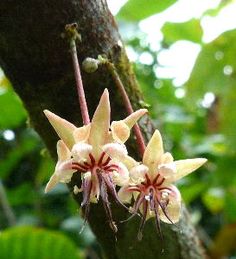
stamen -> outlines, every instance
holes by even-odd
[[[98,166],[100,166],[102,163],[102,161],[105,155],[105,151],[104,153],[103,151],[100,157],[98,162]]]
[[[105,182],[107,185],[109,189],[109,190],[113,196],[113,197],[117,203],[126,209],[129,210],[120,200],[118,196],[116,191],[115,186],[112,179],[110,175],[104,175],[104,178]]]
[[[149,202],[145,201],[143,203],[143,217],[141,221],[138,233],[138,237],[137,235],[139,241],[143,240],[142,239],[142,234],[144,227],[147,215],[148,207],[148,203]]]
[[[73,162],[72,165],[72,169],[74,169],[77,170],[75,169],[81,170],[85,170],[86,172],[89,168],[86,166],[82,165],[78,163]]]
[[[104,167],[103,168],[104,171],[109,170],[113,169],[111,170],[116,170],[120,167],[119,166],[112,164],[113,165],[108,165]]]
[[[128,187],[128,191],[132,191],[130,192],[136,191],[140,192],[140,188],[135,186],[131,187]]]
[[[90,159],[91,163],[91,166],[94,166],[96,161],[95,160],[92,154],[89,154]]]
[[[134,208],[132,212],[131,211],[132,215],[125,220],[121,221],[121,223],[127,222],[128,221],[133,218],[133,217],[137,215],[140,216],[140,213],[139,215],[138,211],[145,198],[145,195],[143,194],[141,195],[140,193],[136,200],[134,204]]]
[[[150,185],[151,185],[151,182],[147,174],[145,174],[146,181],[147,183],[145,184]]]
[[[164,207],[162,203],[157,199],[156,200],[157,202],[161,208],[163,212],[166,217],[170,222],[172,224],[176,226],[176,224],[171,220],[166,211],[166,207]]]
[[[161,228],[160,219],[157,207],[157,203],[158,203],[156,200],[156,198],[154,204],[155,220],[156,218],[155,223],[157,231],[159,233],[162,243],[164,239],[163,234]]]
[[[91,167],[92,167],[88,162],[84,162],[84,165],[90,168]]]
[[[161,186],[165,180],[165,178],[162,178],[160,182],[155,185],[160,186]]]
[[[103,205],[107,216],[108,218],[109,224],[114,233],[118,232],[116,231],[118,230],[116,225],[113,220],[110,205],[108,198],[108,196],[106,184],[102,175],[103,174],[98,174],[98,177],[100,185],[100,192],[102,200]]]
[[[153,183],[155,184],[159,178],[160,174],[156,174],[158,175],[154,178]]]
[[[154,207],[155,206],[154,202],[155,204],[153,195],[153,191],[151,188],[149,197],[150,209],[152,211],[154,211]]]
[[[83,202],[82,200],[81,207],[82,207],[89,203],[91,191],[92,189],[92,183],[91,179],[85,179],[87,178],[83,179],[82,185],[83,193]]]
[[[90,209],[90,203],[87,203],[85,207],[84,216],[84,221],[82,226],[79,232],[80,235],[83,231],[87,223]]]
[[[162,187],[157,189],[160,191],[163,190],[168,190],[172,192],[173,190],[171,188],[167,187]]]
[[[108,165],[108,164],[111,160],[111,158],[109,156],[104,163],[101,165],[104,166]]]

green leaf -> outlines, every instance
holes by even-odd
[[[188,21],[183,23],[174,23],[166,22],[162,28],[162,32],[164,35],[164,42],[169,45],[170,45],[179,40],[187,40],[192,41],[198,43],[200,43],[202,38],[203,32],[202,28],[198,19],[192,19]]]
[[[224,214],[227,221],[227,222],[231,223],[235,223],[236,219],[236,202],[235,204],[236,197],[236,193],[235,186],[231,186],[227,191],[225,199],[225,205]]]
[[[31,184],[27,183],[22,183],[24,184],[19,185],[16,187],[8,190],[7,193],[10,204],[13,206],[30,205],[34,203],[36,199],[37,195],[36,191],[33,189]]]
[[[236,144],[235,132],[236,124],[236,118],[235,114],[236,106],[236,93],[235,89],[236,81],[236,60],[235,58],[236,48],[235,44],[236,40],[236,30],[232,30],[224,33],[212,42],[204,46],[197,59],[189,80],[186,84],[187,88],[187,95],[190,107],[195,108],[197,107],[193,103],[198,103],[204,96],[206,92],[213,92],[217,98],[215,105],[210,111],[208,121],[213,120],[220,131],[227,136],[228,145],[233,151]]]
[[[221,211],[224,207],[224,201],[225,193],[223,189],[221,188],[212,188],[208,190],[208,192],[203,195],[203,201],[206,207],[213,213],[217,213]]]
[[[2,232],[0,238],[0,258],[3,259],[53,259],[77,259],[81,258],[78,250],[75,244],[69,239],[65,236],[58,232],[42,229],[31,227],[16,227]]]
[[[180,187],[181,192],[184,202],[188,203],[187,204],[191,202],[199,196],[200,196],[204,189],[206,189],[206,184],[203,182],[198,182],[196,183],[192,183],[189,185]]]
[[[120,10],[117,16],[118,19],[121,19],[129,21],[139,21],[157,13],[161,12],[176,2],[176,0],[154,0],[156,1],[150,0],[129,0]]]
[[[15,93],[14,91],[10,89],[6,90],[3,88],[0,89],[4,89],[0,94],[0,109],[1,113],[0,120],[0,129],[13,128],[17,127],[18,126],[25,120],[26,120],[26,112],[19,98]]]

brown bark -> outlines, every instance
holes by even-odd
[[[81,125],[81,120],[76,93],[72,65],[68,45],[61,35],[66,24],[74,22],[79,23],[79,31],[82,36],[82,42],[79,46],[79,56],[80,62],[86,57],[97,57],[97,55],[105,53],[113,61],[130,96],[135,109],[139,106],[141,95],[133,72],[124,50],[116,24],[107,7],[105,0],[25,0],[21,1],[13,0],[0,0],[0,55],[1,65],[23,102],[29,113],[31,124],[40,135],[55,159],[55,145],[57,137],[42,112],[46,108],[77,125]],[[187,258],[205,258],[194,229],[191,224],[186,211],[183,213],[178,229],[172,225],[161,224],[164,235],[164,243],[162,244],[156,232],[153,220],[149,220],[145,226],[144,237],[140,243],[136,239],[139,218],[135,218],[127,223],[118,225],[117,243],[107,223],[102,205],[92,205],[89,220],[90,225],[102,247],[106,258],[156,258]],[[92,74],[82,73],[87,97],[91,114],[93,113],[103,89],[107,87],[111,94],[112,113],[113,119],[120,119],[126,116],[120,96],[117,92],[111,77],[104,67]],[[117,222],[128,217],[127,212],[112,203],[114,217]],[[135,155],[134,142],[130,140],[129,147]],[[151,135],[151,128],[144,130],[146,135]],[[164,254],[160,251],[164,248]]]

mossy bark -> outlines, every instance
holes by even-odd
[[[139,107],[142,96],[138,88],[134,73],[128,60],[114,19],[109,11],[105,0],[25,0],[21,1],[13,0],[0,0],[0,64],[22,100],[30,116],[30,123],[40,135],[54,158],[56,159],[55,144],[58,138],[43,114],[43,109],[47,109],[77,125],[82,125],[76,92],[71,59],[67,41],[61,36],[66,24],[74,22],[79,23],[79,31],[82,37],[82,41],[78,46],[78,55],[81,63],[85,57],[96,57],[100,54],[106,54],[115,65],[131,99],[135,109]],[[136,258],[182,258],[186,259],[193,258],[205,258],[195,231],[184,209],[178,229],[174,226],[162,224],[162,230],[164,234],[164,243],[161,242],[156,232],[154,222],[150,219],[145,226],[144,237],[140,243],[136,238],[139,219],[135,218],[127,223],[118,224],[119,230],[117,236],[117,242],[109,227],[101,203],[92,206],[89,219],[89,223],[104,251],[104,257],[111,259]],[[120,119],[126,116],[123,104],[110,75],[105,67],[101,67],[94,73],[90,74],[82,73],[90,114],[93,113],[104,88],[108,88],[111,96],[112,114],[113,119]],[[126,211],[112,203],[114,219],[118,222],[128,216]],[[142,125],[143,130],[148,138],[152,132],[152,127],[149,120],[145,118]],[[130,152],[137,156],[134,141],[130,140],[129,144]],[[78,203],[80,199],[76,199]]]

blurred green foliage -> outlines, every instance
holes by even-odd
[[[181,23],[166,22],[161,29],[163,36],[159,43],[159,49],[154,49],[146,34],[140,28],[137,22],[152,15],[162,12],[177,1],[171,0],[167,1],[129,0],[121,9],[117,16],[118,21],[128,48],[135,56],[134,69],[145,97],[145,101],[150,107],[150,113],[156,127],[160,129],[164,139],[165,149],[171,151],[176,159],[181,159],[195,157],[205,157],[209,160],[206,166],[182,180],[178,184],[184,200],[189,207],[194,221],[200,225],[201,231],[201,236],[206,247],[211,255],[230,256],[235,256],[236,192],[236,152],[235,148],[236,140],[236,90],[236,58],[236,28],[230,31],[225,32],[209,43],[204,43],[202,39],[203,33],[201,22],[205,15],[212,15],[217,16],[221,9],[233,1],[221,1],[217,8],[208,10],[199,18],[193,18]],[[15,228],[8,230],[10,224],[6,211],[0,212],[0,229],[4,231],[0,238],[0,246],[8,237],[15,240],[17,249],[23,245],[19,237],[34,246],[34,240],[39,239],[37,232],[46,240],[44,245],[57,244],[52,250],[56,252],[60,251],[62,245],[67,249],[71,248],[71,253],[81,251],[80,255],[88,258],[92,258],[90,254],[96,253],[101,256],[100,251],[92,233],[87,227],[81,235],[78,234],[83,222],[78,213],[78,209],[69,195],[67,188],[59,184],[50,194],[44,195],[44,187],[54,169],[54,165],[37,134],[26,125],[27,113],[12,88],[6,77],[2,76],[0,84],[0,175],[9,205],[15,217],[16,225],[31,225],[33,228]],[[156,71],[164,66],[159,63],[159,56],[162,52],[167,50],[182,40],[197,44],[202,47],[188,80],[177,87],[171,77],[161,77]],[[37,230],[35,226],[44,226],[42,230]],[[50,233],[50,229],[55,229],[59,232]],[[6,255],[10,258],[20,258],[20,252],[18,257]],[[149,57],[147,63],[142,57]],[[4,258],[1,253],[0,248],[0,258]]]
[[[32,227],[17,227],[7,230],[3,231],[1,235],[0,243],[1,259],[9,259],[7,258],[15,259],[55,259],[80,259],[81,257],[78,249],[76,245],[69,239],[63,235],[59,232],[51,231],[43,229]]]
[[[153,1],[151,0],[129,0],[121,9],[117,16],[118,19],[123,19],[129,21],[139,21],[164,10],[177,1],[175,0],[164,0],[166,1],[158,0]]]

